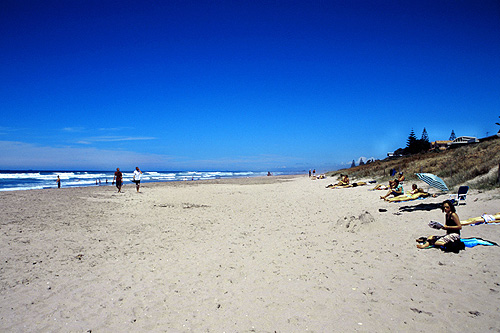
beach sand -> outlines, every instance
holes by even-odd
[[[447,199],[448,195],[409,202],[389,203],[378,199],[384,191],[370,191],[371,186],[332,190],[324,188],[334,179],[312,180],[303,176],[272,177],[146,184],[136,193],[133,184],[127,184],[120,195],[113,186],[4,192],[0,193],[1,252],[0,281],[0,331],[6,332],[313,332],[500,331],[500,247],[479,246],[454,254],[435,249],[417,250],[415,237],[444,233],[427,227],[429,220],[444,222],[444,214],[434,205]],[[461,219],[500,211],[500,190],[486,192],[470,191],[466,204],[456,208]],[[461,237],[479,237],[500,243],[500,225],[464,226]]]

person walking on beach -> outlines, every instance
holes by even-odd
[[[122,173],[119,168],[115,169],[117,170],[114,175],[113,182],[117,181],[116,182],[116,186],[118,190],[118,193],[121,193],[122,181],[122,177],[123,177]]]
[[[57,177],[56,183],[57,181],[58,188],[61,188],[61,180],[59,174]]]
[[[140,183],[142,172],[139,168],[140,167],[136,167],[136,171],[135,169],[133,176],[133,180],[136,184],[136,189],[139,193]]]

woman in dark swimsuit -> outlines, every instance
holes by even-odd
[[[445,214],[445,225],[441,228],[447,231],[445,236],[431,236],[426,239],[428,240],[421,244],[417,244],[417,247],[421,249],[429,247],[431,245],[439,246],[443,246],[448,243],[460,240],[460,231],[462,228],[459,217],[457,215],[455,207],[450,200],[445,200],[442,205],[442,209]]]

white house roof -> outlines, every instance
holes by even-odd
[[[478,142],[479,141],[476,137],[468,136],[461,136],[459,137],[458,137],[449,144],[453,144],[468,143]]]

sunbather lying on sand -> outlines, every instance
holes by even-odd
[[[388,186],[381,184],[376,185],[372,190],[388,190],[389,188],[393,188],[393,182],[391,179],[389,182],[389,186]]]
[[[415,200],[419,198],[425,198],[429,196],[430,196],[430,194],[425,192],[415,192],[417,193],[397,196],[392,198],[386,199],[386,201],[391,202],[398,202]]]
[[[386,199],[386,201],[393,202],[405,201],[409,201],[417,199],[421,197],[428,197],[430,194],[426,192],[422,189],[418,188],[416,184],[412,184],[412,189],[408,194],[404,195],[395,196],[394,198]]]
[[[461,221],[461,225],[481,224],[482,223],[500,223],[500,212],[493,215],[483,214],[482,216],[476,217],[471,218],[463,221]]]
[[[412,187],[412,191],[411,189],[410,194],[422,193],[426,193],[422,188],[418,188],[416,184],[413,184]]]
[[[352,187],[363,186],[367,184],[366,182],[358,182],[354,183],[346,185],[336,185],[330,184],[325,187],[327,188],[337,189],[342,188],[348,188]]]

